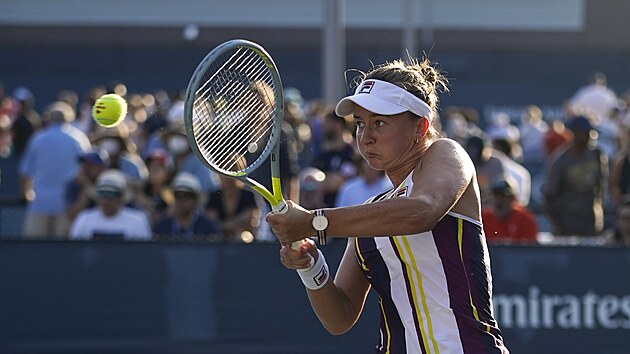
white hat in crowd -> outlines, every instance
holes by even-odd
[[[190,193],[195,194],[201,207],[205,202],[206,200],[204,192],[198,178],[194,174],[187,172],[183,171],[178,173],[173,180],[171,184],[171,190],[174,192],[186,192]]]
[[[127,202],[131,199],[131,195],[127,185],[126,179],[124,175],[120,170],[114,169],[108,169],[101,174],[97,179],[95,186],[95,190],[97,197],[99,192],[116,192],[121,193],[124,201]]]

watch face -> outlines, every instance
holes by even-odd
[[[319,215],[314,217],[312,224],[316,231],[322,231],[326,229],[328,225],[328,220],[325,216],[321,215]]]

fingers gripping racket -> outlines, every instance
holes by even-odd
[[[279,167],[279,151],[281,128],[283,117],[283,93],[281,81],[277,68],[271,57],[260,45],[246,40],[237,39],[224,42],[211,51],[201,62],[193,73],[187,88],[185,99],[184,122],[188,141],[194,154],[212,171],[240,180],[262,196],[269,202],[274,213],[283,213],[288,210],[282,194]],[[270,157],[272,191],[248,176],[263,164]],[[302,241],[293,242],[293,248],[298,248]]]

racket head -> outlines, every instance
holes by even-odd
[[[192,75],[185,94],[184,124],[188,141],[192,150],[205,166],[215,172],[239,179],[256,189],[262,186],[246,177],[255,170],[277,149],[281,132],[283,105],[282,83],[276,66],[270,55],[259,45],[253,42],[241,39],[234,39],[223,43],[212,50],[200,63]],[[272,161],[272,170],[277,167],[277,161]],[[277,156],[272,156],[272,160],[277,160]]]

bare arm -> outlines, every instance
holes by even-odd
[[[324,212],[329,220],[328,234],[340,237],[357,237],[413,234],[431,230],[435,225],[448,211],[452,210],[480,221],[480,209],[477,191],[472,182],[474,178],[474,166],[463,148],[454,141],[444,139],[436,142],[429,148],[423,158],[414,169],[414,187],[410,196],[405,198],[394,198],[374,203],[357,206],[328,209]],[[289,243],[301,238],[294,235],[316,235],[310,223],[313,217],[310,211],[305,210],[293,203],[289,203],[292,209],[285,215],[268,215],[267,219],[282,242]]]
[[[312,307],[323,326],[332,334],[337,335],[347,332],[357,321],[362,311],[370,286],[367,280],[360,270],[355,257],[355,239],[350,238],[334,280],[330,279],[321,289],[315,290],[306,289]],[[284,265],[289,269],[304,268],[308,262],[305,255],[307,252],[316,257],[317,253],[315,245],[306,242],[300,251],[293,250],[289,247],[284,247],[281,251],[281,258]]]

